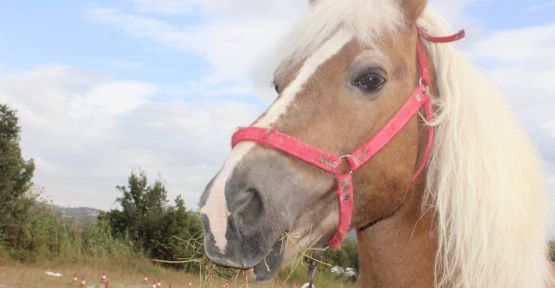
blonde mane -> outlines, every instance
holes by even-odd
[[[340,28],[349,32],[363,44],[372,47],[376,39],[383,34],[391,33],[405,26],[405,18],[396,1],[386,0],[351,0],[347,1],[327,0],[318,0],[310,10],[308,15],[304,17],[286,38],[287,39],[272,58],[280,62],[270,66],[279,66],[276,73],[278,74],[290,65],[294,65],[311,55],[332,35]]]
[[[546,225],[548,206],[546,183],[536,150],[500,95],[470,63],[449,44],[429,44],[428,48],[437,73],[436,80],[440,92],[436,99],[439,109],[437,113],[437,134],[433,157],[428,169],[426,198],[437,215],[437,223],[439,248],[436,258],[436,287],[485,287],[545,287],[550,275],[546,252]],[[443,20],[430,11],[425,11],[418,23],[435,35],[446,35],[452,32]]]

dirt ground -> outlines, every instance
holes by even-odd
[[[166,269],[159,269],[147,273],[131,272],[137,270],[136,268],[122,267],[117,266],[113,267],[89,267],[85,266],[75,267],[68,265],[57,265],[39,264],[35,265],[9,264],[0,265],[0,288],[79,288],[83,287],[90,288],[100,288],[107,287],[105,283],[101,282],[101,276],[105,273],[109,288],[151,288],[155,282],[161,281],[161,288],[182,288],[197,287],[240,288],[253,287],[276,288],[299,288],[299,285],[294,284],[288,285],[277,283],[256,284],[252,283],[246,283],[244,279],[239,279],[227,282],[222,280],[212,281],[201,286],[199,276]],[[47,275],[46,272],[59,273],[63,276],[58,277]],[[83,278],[86,282],[84,286],[80,286]],[[144,282],[144,276],[148,276],[148,282]],[[77,277],[77,281],[73,280],[74,272]]]

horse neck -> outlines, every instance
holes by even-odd
[[[420,184],[409,193],[407,201],[394,215],[371,226],[357,231],[360,272],[360,287],[433,287],[434,277],[434,260],[437,249],[436,236],[432,212],[423,213],[421,206],[424,185]]]

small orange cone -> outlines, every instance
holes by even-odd
[[[148,283],[148,276],[145,275],[143,279],[143,283],[146,284]]]
[[[74,272],[73,275],[73,282],[76,282],[78,280],[77,273]]]
[[[107,277],[105,273],[103,273],[101,277],[101,282],[103,282],[103,283],[107,281]]]
[[[87,288],[85,287],[86,283],[85,276],[82,276],[80,287],[81,288]]]
[[[109,282],[107,281],[105,282],[104,283],[104,288],[109,288]]]

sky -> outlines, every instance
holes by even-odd
[[[272,101],[271,80],[263,71],[274,48],[308,9],[307,0],[86,0],[82,1],[64,0],[50,1],[0,0],[0,103],[6,103],[18,111],[22,128],[21,143],[25,159],[33,158],[37,166],[34,181],[46,199],[60,205],[75,207],[82,206],[109,209],[117,207],[115,199],[120,196],[115,186],[125,184],[132,170],[140,168],[146,171],[151,181],[159,179],[167,186],[169,199],[182,195],[188,207],[194,210],[206,184],[222,165],[229,151],[230,136],[236,128],[251,123]],[[430,0],[430,5],[448,19],[454,28],[465,27],[469,36],[457,46],[503,91],[522,125],[527,129],[542,155],[552,195],[555,203],[555,55],[555,0],[516,1],[512,0]]]

